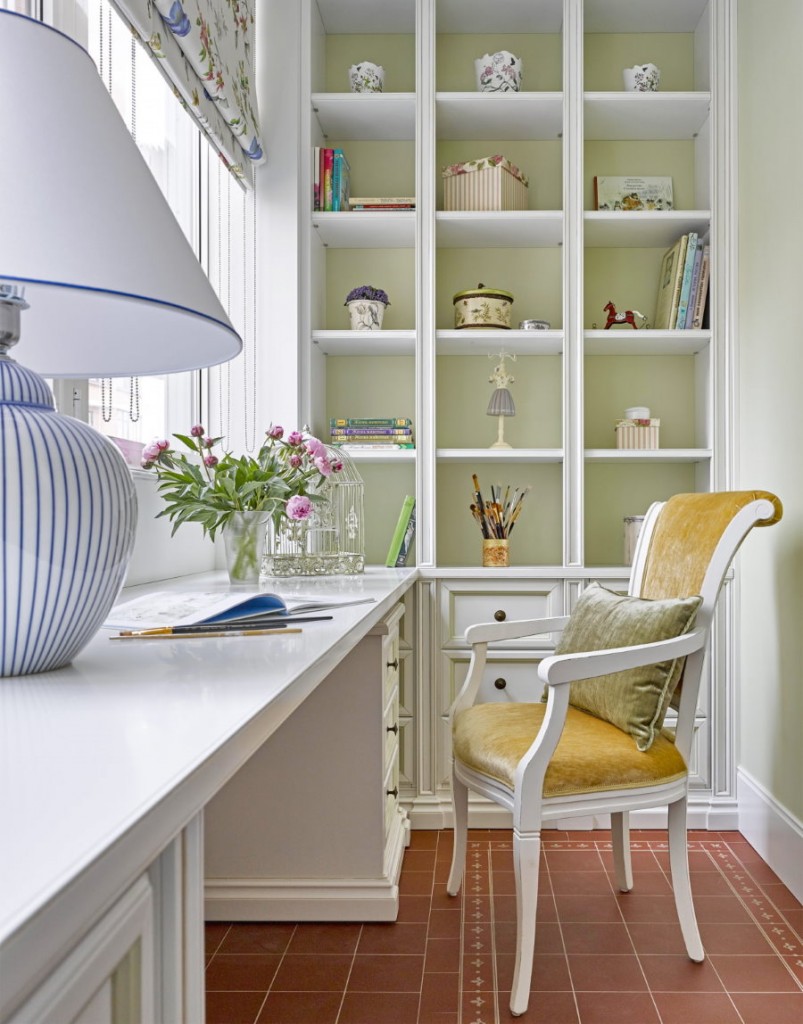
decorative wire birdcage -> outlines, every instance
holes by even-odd
[[[273,577],[352,575],[363,573],[365,564],[364,523],[364,483],[350,456],[340,449],[326,446],[331,463],[342,463],[342,470],[330,475],[317,493],[321,499],[315,502],[312,515],[307,520],[293,521],[283,518],[278,526],[272,520],[268,525],[265,552],[262,564],[262,575]]]

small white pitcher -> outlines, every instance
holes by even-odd
[[[660,80],[660,69],[652,63],[648,63],[623,69],[624,90],[628,91],[647,92],[658,91]]]
[[[384,68],[368,61],[363,61],[355,65],[352,65],[349,70],[349,78],[351,91],[356,92],[379,93],[383,91],[384,77]]]
[[[477,89],[481,92],[519,92],[523,75],[523,65],[521,59],[504,49],[492,55],[486,54],[474,61]]]

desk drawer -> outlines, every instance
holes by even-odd
[[[540,701],[544,686],[537,676],[537,667],[541,659],[537,655],[523,654],[514,658],[507,652],[496,655],[490,652],[475,703],[499,702],[503,703]],[[441,714],[446,714],[463,684],[468,673],[469,655],[456,653],[443,655],[441,678]]]
[[[399,699],[398,690],[396,690],[386,708],[383,721],[384,753],[383,765],[386,770],[393,758],[398,759],[399,735]]]
[[[470,626],[482,622],[506,621],[553,616],[563,614],[563,586],[560,580],[510,581],[494,584],[484,581],[453,581],[441,583],[441,647],[465,647],[465,630]],[[555,641],[548,633],[518,641],[505,642],[505,647],[552,647]]]
[[[385,837],[387,837],[393,824],[399,813],[399,771],[398,758],[394,757],[392,763],[388,768],[384,777],[385,811]]]

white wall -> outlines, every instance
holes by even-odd
[[[803,406],[803,97],[799,64],[803,50],[803,4],[798,0],[738,0],[739,70],[739,319],[740,485],[772,490],[784,501],[785,515],[779,526],[753,532],[741,553],[740,793],[746,786],[760,805],[766,803],[800,841],[803,816]],[[751,813],[744,821],[751,841],[760,841],[762,826]],[[798,846],[798,884],[803,885],[803,853]],[[767,853],[771,855],[772,840],[765,834]]]

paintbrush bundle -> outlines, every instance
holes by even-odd
[[[483,539],[508,539],[520,514],[524,498],[531,488],[512,488],[508,485],[503,488],[501,484],[491,485],[489,501],[483,497],[477,475],[473,474],[472,478],[474,486],[470,508],[472,514],[480,527]]]

